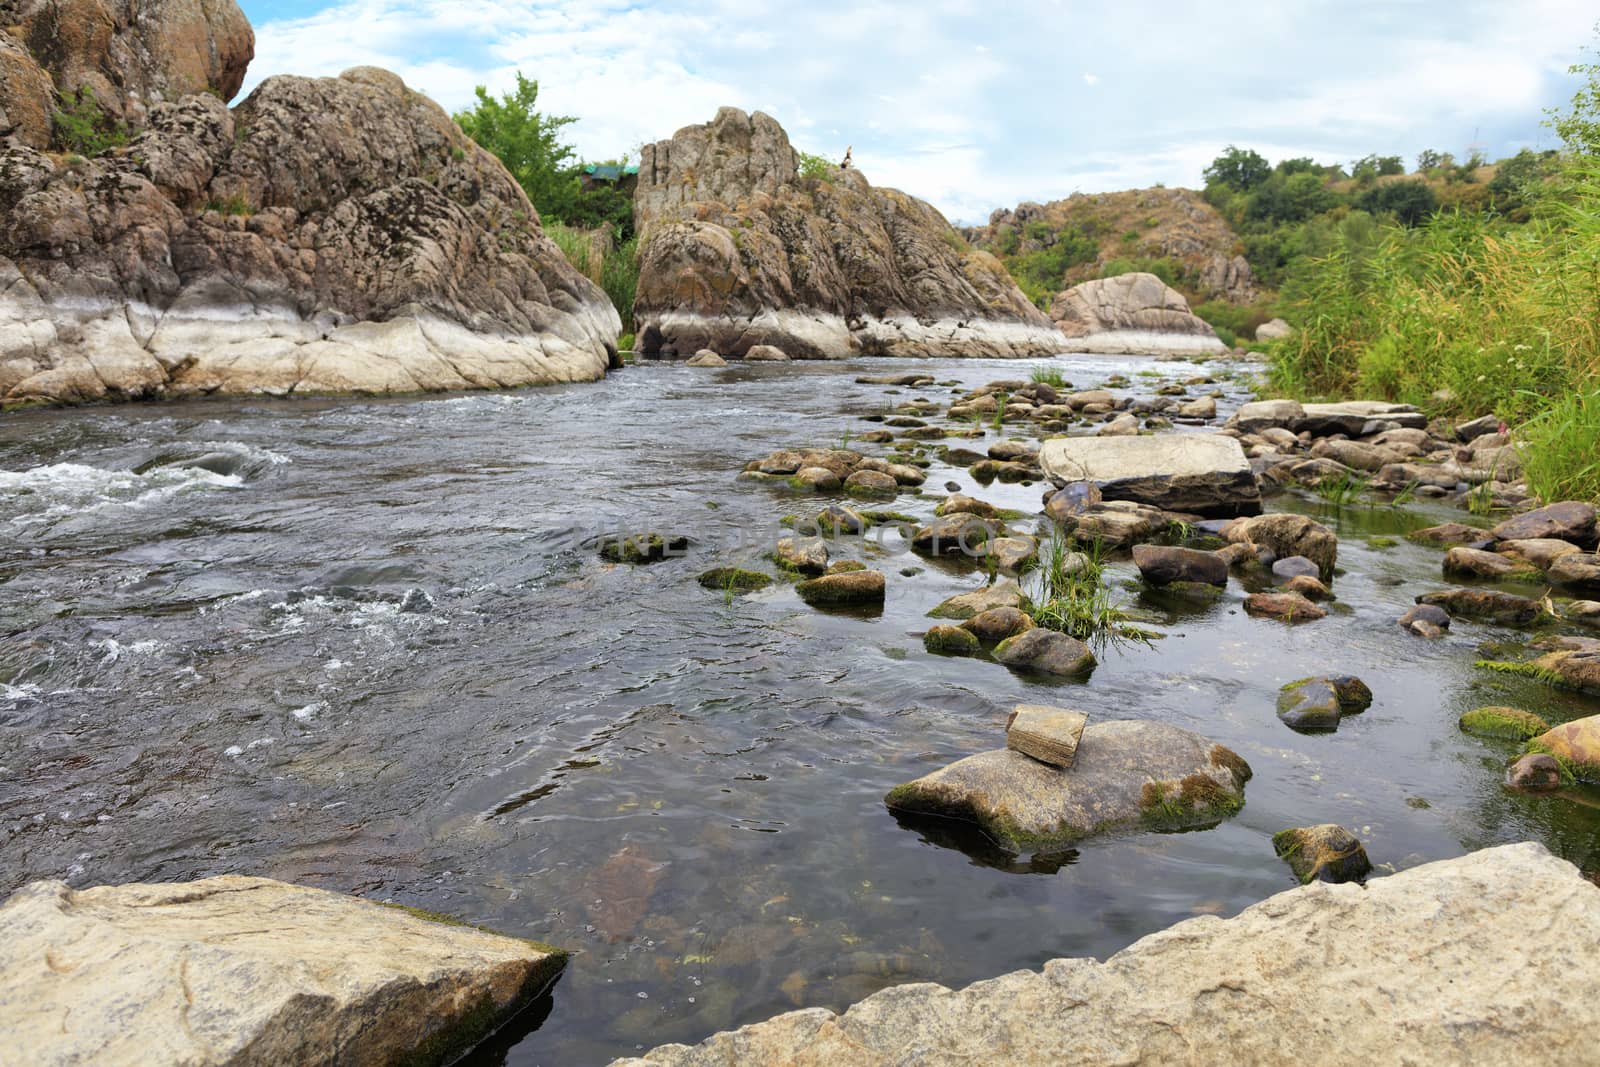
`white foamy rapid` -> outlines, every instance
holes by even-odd
[[[246,481],[238,474],[221,474],[199,467],[162,466],[140,473],[129,470],[110,470],[74,463],[61,463],[19,471],[0,471],[0,518],[21,524],[48,522],[67,516],[93,513],[109,507],[147,507],[191,491],[237,489],[243,487]]]

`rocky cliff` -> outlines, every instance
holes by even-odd
[[[1080,284],[1058,295],[1050,306],[1050,317],[1067,337],[1071,351],[1112,354],[1221,352],[1226,349],[1209,324],[1192,313],[1185,297],[1151,273],[1132,273]]]
[[[874,188],[859,171],[830,169],[819,176],[801,176],[798,157],[776,120],[726,107],[707,125],[691,127],[644,149],[634,211],[641,233],[640,276],[634,312],[641,352],[650,357],[687,358],[703,347],[737,358],[759,345],[774,345],[794,358],[841,358],[854,355],[1029,356],[1059,353],[1063,340],[1043,315],[1029,303],[994,256],[970,249],[935,208],[900,191]]]
[[[573,269],[543,232],[532,205],[500,163],[465,137],[443,110],[387,72],[363,67],[335,79],[270,78],[233,111],[224,103],[238,91],[254,48],[251,30],[232,0],[74,0],[0,3],[7,28],[0,41],[0,386],[0,402],[76,402],[214,393],[391,392],[513,386],[600,377],[614,358],[620,321],[601,290]],[[92,144],[59,117],[63,110],[90,122]]]

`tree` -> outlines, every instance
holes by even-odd
[[[537,81],[528,79],[518,72],[516,89],[495,101],[483,86],[476,87],[477,105],[454,116],[466,135],[498,157],[520,184],[542,217],[563,221],[574,218],[582,191],[574,150],[561,139],[564,128],[577,120],[573,117],[542,114],[536,110],[539,87]]]
[[[1404,174],[1404,165],[1401,156],[1379,156],[1375,154],[1370,154],[1353,162],[1351,166],[1351,176],[1359,180],[1368,181],[1380,177]]]
[[[1550,109],[1547,122],[1573,152],[1584,155],[1600,155],[1600,50],[1591,49],[1591,54],[1596,57],[1596,61],[1569,66],[1569,73],[1585,77],[1585,82],[1572,99],[1569,111],[1563,114]],[[1595,28],[1600,33],[1600,23]]]
[[[1425,173],[1435,170],[1444,164],[1446,156],[1434,149],[1427,149],[1418,154],[1416,162],[1416,169],[1418,173]]]
[[[1222,155],[1218,156],[1204,172],[1207,185],[1224,185],[1242,192],[1250,191],[1264,182],[1272,174],[1272,168],[1266,159],[1257,152],[1229,145]]]
[[[1363,194],[1360,203],[1363,209],[1373,214],[1392,214],[1399,222],[1408,227],[1416,227],[1433,215],[1439,208],[1438,196],[1427,183],[1414,179],[1376,185]]]

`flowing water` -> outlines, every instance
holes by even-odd
[[[483,1062],[592,1064],[668,1041],[690,1041],[800,1005],[840,1008],[881,987],[917,980],[959,985],[1064,955],[1106,955],[1190,915],[1229,915],[1293,883],[1269,836],[1287,826],[1337,821],[1358,832],[1382,872],[1531,837],[1589,869],[1600,862],[1600,816],[1589,793],[1523,798],[1500,786],[1509,746],[1462,736],[1455,718],[1479,704],[1515,703],[1560,721],[1596,710],[1592,702],[1472,669],[1480,643],[1515,636],[1463,622],[1439,643],[1408,637],[1393,622],[1418,592],[1441,587],[1438,550],[1368,539],[1463,516],[1458,511],[1359,506],[1317,515],[1342,534],[1338,608],[1328,620],[1296,627],[1244,615],[1237,581],[1220,604],[1188,609],[1141,601],[1131,563],[1110,568],[1119,595],[1159,614],[1164,640],[1108,653],[1089,681],[1044,686],[988,662],[930,657],[920,645],[928,608],[984,580],[973,564],[919,561],[890,542],[838,546],[890,575],[882,614],[825,614],[803,605],[786,583],[732,601],[695,583],[702,569],[754,559],[780,532],[778,518],[824,502],[734,480],[743,463],[781,446],[835,446],[888,403],[953,392],[855,384],[852,378],[927,365],[879,360],[695,370],[669,365],[630,368],[599,384],[456,398],[218,402],[17,413],[0,420],[0,892],[46,877],[80,886],[249,872],[418,906],[578,952],[554,993],[479,1053]],[[1099,839],[1048,859],[1017,859],[947,825],[902,825],[881,802],[889,787],[1002,741],[1006,711],[1023,699],[1178,724],[1235,748],[1255,769],[1242,813],[1212,831]],[[1374,706],[1328,735],[1296,735],[1273,714],[1281,683],[1327,671],[1359,674],[1377,694]],[[642,567],[603,565],[586,542],[600,533],[647,528],[692,535],[688,556]],[[1122,370],[1140,394],[1195,367],[1084,357],[1056,363],[1082,389]],[[1036,512],[1040,487],[974,487],[965,471],[934,464],[928,490],[952,480],[987,500]],[[931,373],[972,386],[1019,373],[1016,363],[942,362]],[[931,516],[933,496],[899,498],[896,510]],[[1241,384],[1225,384],[1224,415],[1245,396]],[[1272,506],[1317,510],[1286,496]]]

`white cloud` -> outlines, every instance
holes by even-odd
[[[1273,159],[1295,154],[1342,162],[1371,152],[1413,154],[1426,146],[1461,153],[1474,143],[1497,155],[1541,139],[1541,109],[1572,94],[1564,69],[1592,37],[1593,0],[1411,0],[1318,0],[1263,6],[1242,20],[1233,4],[1204,0],[1180,7],[1158,0],[1129,0],[1115,7],[1051,0],[1021,0],[996,19],[993,6],[972,0],[819,0],[806,6],[754,0],[336,0],[314,16],[258,20],[253,80],[276,73],[330,75],[357,64],[385,65],[453,110],[469,103],[475,84],[504,91],[519,70],[539,80],[544,108],[581,117],[569,132],[588,158],[608,158],[712,117],[720,105],[770,109],[806,150],[836,157],[849,143],[867,175],[929,199],[956,220],[980,220],[995,206],[1134,185],[1198,183],[1203,166],[1229,143],[1250,145]],[[1118,88],[1086,97],[1070,74],[1074,59],[1099,67],[1079,76],[1084,87],[1103,89],[1109,73]]]

